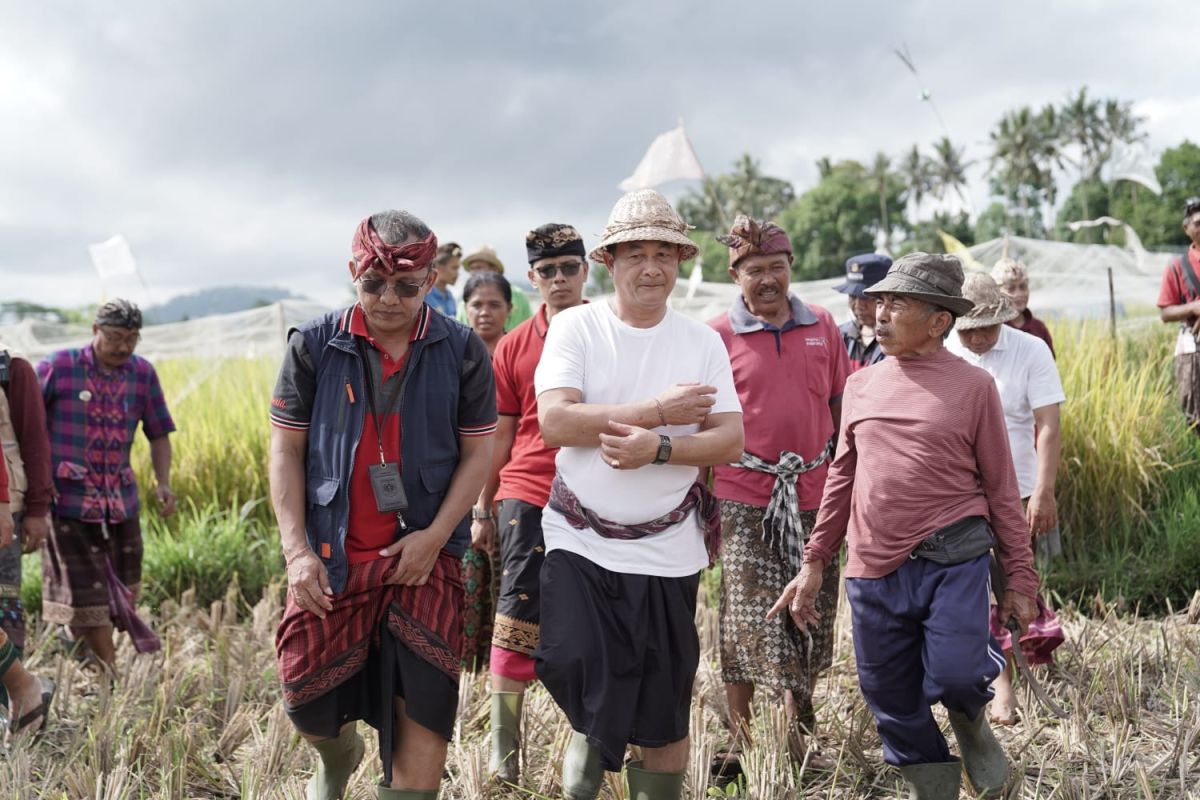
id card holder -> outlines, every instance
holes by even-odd
[[[408,506],[406,494],[402,482],[398,464],[394,462],[379,464],[371,464],[368,469],[371,483],[378,511],[385,513],[395,513],[407,510]]]

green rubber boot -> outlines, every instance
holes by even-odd
[[[627,772],[629,800],[680,800],[685,776],[685,772],[657,772],[643,769],[641,760],[628,764]]]
[[[962,764],[956,760],[948,762],[913,764],[899,767],[909,789],[907,800],[958,800],[961,786]]]
[[[338,737],[312,743],[320,757],[317,767],[306,787],[306,800],[338,800],[342,797],[351,776],[361,761],[365,750],[365,744],[352,725],[342,730]]]
[[[519,757],[520,745],[520,724],[523,694],[514,692],[498,692],[494,691],[491,696],[491,753],[489,763],[489,773],[498,781],[517,785],[520,775]]]
[[[603,768],[601,764],[599,749],[591,745],[583,734],[573,731],[565,754],[563,768],[563,789],[565,800],[594,800],[597,796],[603,781]]]
[[[378,795],[379,800],[437,800],[438,794],[438,790],[419,790],[393,789],[388,787],[378,786]]]
[[[985,710],[981,710],[976,720],[972,721],[962,712],[949,711],[948,716],[956,737],[965,770],[971,786],[980,797],[989,798],[1001,796],[1011,774],[1010,765],[1003,749],[994,736],[986,717]]]

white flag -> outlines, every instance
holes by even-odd
[[[88,247],[93,263],[101,279],[127,274],[137,274],[136,264],[128,243],[124,237],[119,234],[101,243],[93,244]]]
[[[688,282],[686,300],[692,300],[703,282],[702,261],[702,257],[698,256],[695,260],[692,269]]]
[[[1111,161],[1110,182],[1125,180],[1137,183],[1145,187],[1155,194],[1161,196],[1163,190],[1157,178],[1154,159],[1148,147],[1143,142],[1118,148]]]
[[[655,187],[668,181],[682,179],[704,179],[704,173],[681,122],[676,128],[656,137],[632,175],[619,184],[619,188],[626,192]]]

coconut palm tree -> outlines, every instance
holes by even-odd
[[[1050,175],[1043,167],[1048,145],[1045,139],[1044,125],[1039,125],[1038,117],[1026,106],[1004,115],[989,136],[992,144],[992,151],[989,161],[989,172],[1009,202],[1018,204],[1024,224],[1026,236],[1033,235],[1030,223],[1031,204],[1039,204]]]
[[[880,207],[880,229],[883,233],[885,249],[890,249],[890,242],[891,226],[889,220],[887,201],[889,185],[895,179],[891,169],[891,158],[882,152],[878,152],[875,156],[871,168],[868,172],[868,177],[874,190],[878,194]]]
[[[914,224],[919,216],[920,204],[930,189],[930,167],[928,159],[920,153],[916,144],[902,158],[899,165],[899,174],[905,185],[904,199],[909,208]]]
[[[963,203],[967,202],[964,190],[967,184],[966,171],[974,162],[963,160],[963,149],[954,147],[948,137],[943,136],[933,146],[934,156],[929,160],[930,192],[940,200],[944,200],[947,193],[951,191],[955,192]]]

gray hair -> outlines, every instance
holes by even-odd
[[[118,298],[101,305],[97,311],[94,324],[98,326],[108,326],[139,330],[143,324],[142,314],[138,306],[127,300]]]
[[[394,246],[399,245],[410,239],[422,239],[430,234],[431,230],[425,222],[409,212],[402,210],[387,210],[370,215],[370,222],[384,243]]]

